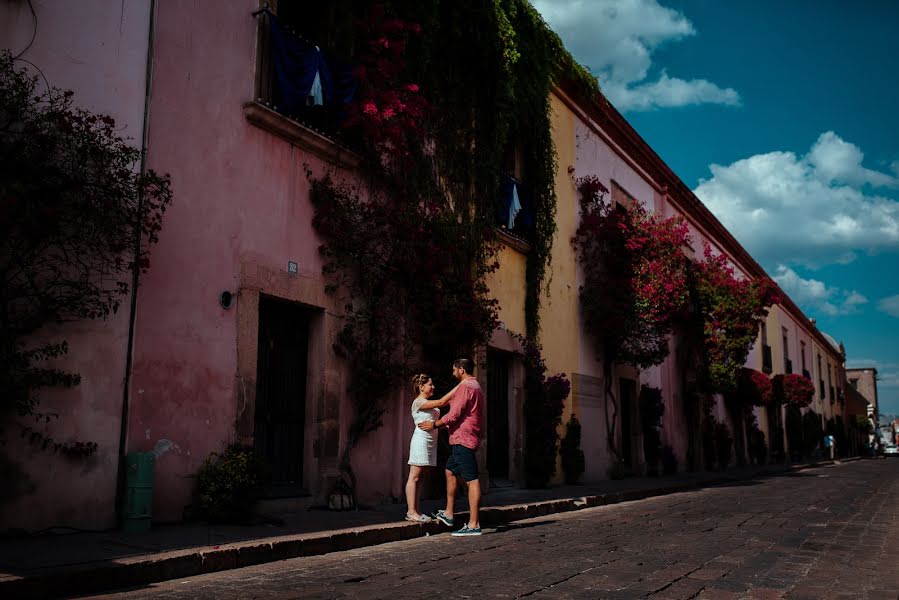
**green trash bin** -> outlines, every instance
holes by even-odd
[[[151,452],[143,453],[129,453],[126,457],[126,486],[123,511],[123,530],[128,533],[143,533],[149,531],[151,527],[154,475],[155,454]]]

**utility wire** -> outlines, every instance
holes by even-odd
[[[30,11],[33,17],[34,25],[32,35],[30,40],[25,48],[15,56],[14,55],[13,60],[18,60],[29,50],[33,43],[36,37],[37,25],[37,17],[31,0],[27,0]]]

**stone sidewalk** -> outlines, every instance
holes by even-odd
[[[279,525],[230,526],[195,524],[162,525],[145,534],[127,534],[119,531],[54,534],[0,539],[0,597],[41,597],[82,594],[132,586],[304,556],[310,556],[448,532],[440,523],[420,525],[403,521],[405,505],[392,503],[367,510],[340,512],[314,510],[282,515]],[[768,476],[832,463],[832,460],[813,463],[734,468],[726,472],[682,473],[672,477],[638,478],[537,490],[510,488],[494,490],[484,496],[481,523],[488,528],[522,519],[686,491],[729,482]],[[425,512],[438,508],[437,501],[423,502]],[[467,516],[460,510],[456,515],[462,522]]]

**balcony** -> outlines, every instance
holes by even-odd
[[[812,381],[812,379],[811,375],[809,371],[805,369],[803,369],[802,372],[803,378],[804,376],[807,380]]]
[[[772,373],[773,369],[772,354],[771,347],[765,343],[762,347],[762,371],[768,374]]]
[[[281,18],[266,9],[255,13],[259,21],[259,43],[257,71],[256,98],[258,103],[326,138],[336,141],[340,140],[341,124],[346,118],[346,105],[355,98],[357,85],[353,72],[354,65],[343,62],[325,47],[321,48],[292,29],[298,16],[288,14]]]
[[[496,206],[495,225],[502,235],[504,243],[507,238],[521,242],[528,248],[533,236],[533,217],[532,202],[528,188],[512,176],[505,174],[501,176]]]
[[[786,359],[785,360],[785,373],[788,374],[792,374],[793,372],[792,361],[788,358]]]

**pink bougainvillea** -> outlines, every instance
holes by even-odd
[[[772,381],[765,373],[745,367],[741,369],[737,386],[737,392],[738,396],[744,405],[753,406],[766,406],[770,404],[773,398],[773,392]]]
[[[607,188],[596,176],[587,176],[576,181],[581,197],[581,222],[572,241],[578,253],[578,259],[585,275],[579,296],[587,330],[596,343],[598,353],[602,358],[605,387],[604,399],[607,444],[612,454],[619,456],[616,428],[618,405],[612,387],[612,366],[616,363],[626,363],[644,367],[660,364],[669,354],[668,337],[679,318],[686,313],[688,304],[687,261],[682,249],[689,243],[688,229],[681,218],[665,218],[648,212],[638,204],[625,211],[606,201]]]
[[[421,143],[423,137],[422,120],[428,110],[428,104],[422,95],[418,84],[406,81],[407,73],[407,38],[420,34],[421,26],[403,20],[386,18],[383,5],[374,5],[367,19],[359,23],[360,39],[367,40],[356,55],[358,64],[352,72],[358,83],[358,95],[347,107],[347,117],[343,123],[343,128],[377,156],[379,162],[400,167],[409,161],[413,147]]]
[[[736,385],[739,373],[744,364],[749,350],[757,336],[761,322],[767,314],[769,307],[779,300],[775,285],[768,278],[760,279],[738,278],[725,255],[713,253],[707,244],[704,249],[704,260],[695,262],[696,288],[702,322],[705,363],[711,389],[718,391],[733,390]]]
[[[798,374],[778,374],[773,379],[774,395],[777,400],[785,404],[794,404],[801,408],[808,406],[813,402],[815,391],[814,385],[806,378]]]
[[[586,278],[580,292],[588,329],[595,334],[604,354],[617,361],[627,362],[644,367],[661,363],[668,354],[667,336],[678,318],[684,315],[689,299],[687,280],[687,260],[682,249],[691,242],[687,225],[681,217],[666,218],[648,211],[638,202],[625,211],[604,200],[608,190],[596,176],[587,176],[576,181],[581,197],[582,221],[573,240]]]

